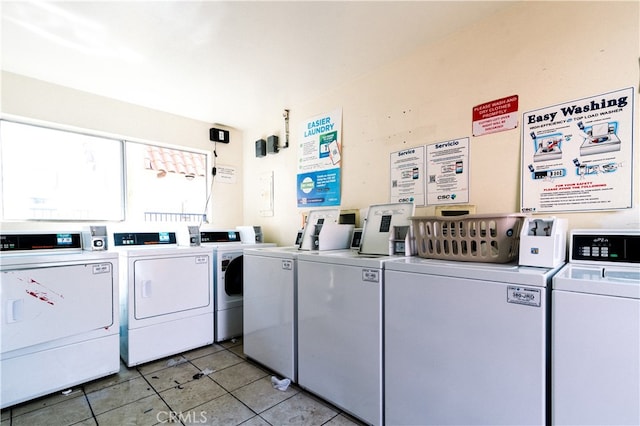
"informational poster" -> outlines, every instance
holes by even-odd
[[[518,124],[518,95],[514,95],[507,97],[484,103],[473,108],[473,122],[472,124],[473,136],[479,136],[517,128]]]
[[[469,203],[469,137],[432,144],[427,146],[427,164],[426,168],[427,182],[426,188],[428,205],[448,204]]]
[[[216,176],[216,180],[221,183],[234,184],[237,182],[237,169],[233,166],[217,165],[216,168],[217,172]]]
[[[342,109],[337,110],[310,118],[304,121],[302,125],[298,156],[297,189],[297,207],[304,207],[339,206],[341,201],[340,183],[341,177],[341,131]]]
[[[390,153],[390,175],[391,179],[390,198],[390,203],[407,202],[412,202],[417,206],[424,206],[426,201],[425,194],[425,147],[421,146],[396,152]]]
[[[603,210],[632,208],[633,159],[634,88],[627,88],[523,113],[522,146],[521,212],[549,212]]]

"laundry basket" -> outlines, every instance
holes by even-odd
[[[519,244],[520,232],[525,216],[517,214],[507,214],[501,215],[488,214],[484,215],[466,215],[450,217],[437,216],[411,217],[413,225],[418,257],[462,261],[501,263],[507,263],[517,258],[519,251]]]

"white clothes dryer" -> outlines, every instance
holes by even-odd
[[[0,370],[1,374],[0,401],[1,409],[9,406],[118,372],[120,367],[118,328],[118,257],[116,253],[105,251],[83,251],[81,247],[81,233],[69,232],[27,233],[3,233],[0,238],[0,257],[2,322]]]
[[[234,246],[224,245],[214,249],[215,256],[214,260],[215,270],[215,341],[219,342],[242,336],[243,330],[242,322],[243,308],[243,245]]]
[[[129,367],[213,343],[213,317],[214,301],[213,292],[212,255],[210,249],[203,247],[189,247],[177,245],[175,232],[113,233],[112,247],[119,252],[121,276],[120,281],[120,309],[121,313],[120,348],[121,357]]]
[[[640,424],[640,230],[616,230],[592,229],[588,230],[572,230],[570,237],[570,262],[553,279],[552,314],[552,424],[557,425],[636,425]]]
[[[411,257],[400,260],[387,262],[385,270],[385,424],[400,425],[545,425],[549,420],[550,296],[551,278],[558,268],[553,269],[502,264],[450,261]]]
[[[253,241],[246,244],[242,243],[239,230],[222,230],[220,231],[201,231],[201,244],[212,252],[213,258],[213,290],[215,298],[214,317],[214,341],[219,342],[241,336],[243,332],[243,292],[244,284],[243,251],[245,247],[271,247],[276,245],[272,243],[257,243]]]

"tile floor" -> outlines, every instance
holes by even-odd
[[[271,383],[272,372],[246,359],[240,339],[204,347],[171,357],[130,368],[123,364],[120,373],[72,388],[66,395],[60,392],[2,410],[0,426],[30,426],[99,425],[113,426],[166,424],[243,426],[316,425],[340,426],[363,424],[339,409],[291,384],[285,392],[274,389]]]

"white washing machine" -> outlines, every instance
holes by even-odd
[[[307,219],[308,225],[298,233],[295,246],[277,247],[244,248],[244,287],[243,332],[244,353],[250,358],[266,366],[275,372],[297,383],[297,258],[301,250],[317,252],[319,230],[324,222],[337,223],[340,213],[338,209],[324,209],[310,211]]]
[[[385,263],[385,420],[389,425],[527,425],[548,423],[549,355],[550,279],[558,268],[552,269],[504,264],[458,262],[412,257]]]
[[[572,230],[570,238],[570,263],[553,277],[552,313],[552,424],[557,425],[640,425],[640,230],[600,230]]]
[[[297,383],[297,307],[296,303],[297,287],[297,260],[299,252],[299,246],[291,247],[253,248],[244,248],[244,282],[243,335],[244,353],[250,358],[266,366],[275,372]]]
[[[211,250],[202,246],[189,247],[177,245],[176,232],[117,232],[112,235],[112,246],[120,254],[120,308],[121,316],[120,339],[120,355],[129,367],[213,343],[213,312],[214,308],[212,262]]]
[[[201,244],[213,253],[213,290],[215,297],[214,320],[214,341],[219,342],[243,335],[243,284],[244,280],[243,273],[243,251],[245,247],[274,247],[274,243],[257,243],[253,241],[245,244],[241,240],[240,230],[223,230],[219,231],[201,231]]]
[[[3,408],[108,375],[119,371],[118,306],[118,254],[106,251],[83,251],[81,247],[81,233],[60,233],[2,233],[0,242],[1,304],[2,308],[0,378],[0,404]]]
[[[415,205],[406,203],[369,206],[362,234],[361,251],[343,250],[333,250],[315,253],[299,253],[298,259],[298,382],[300,386],[320,396],[369,424],[380,425],[384,423],[383,412],[383,317],[384,265],[399,256],[389,255],[391,236],[395,227],[410,227],[409,219],[413,214]]]

